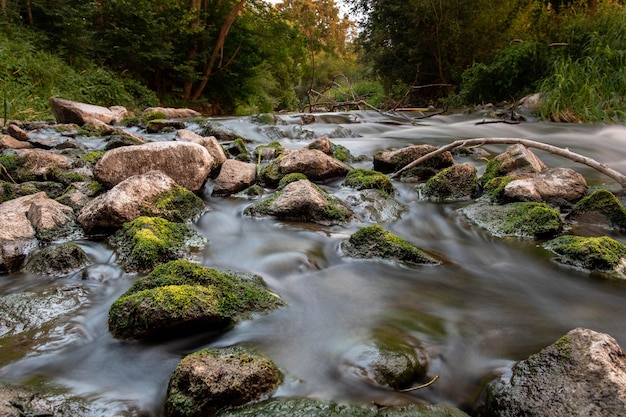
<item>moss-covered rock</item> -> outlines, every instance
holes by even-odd
[[[507,176],[502,176],[500,177],[496,177],[491,179],[484,184],[483,189],[484,194],[489,197],[492,202],[501,203],[507,202],[504,195],[506,185],[515,180],[515,177]]]
[[[582,199],[573,206],[570,217],[577,222],[586,223],[604,223],[613,228],[622,229],[626,229],[626,210],[614,194],[607,190],[598,190],[590,195]]]
[[[284,189],[288,184],[301,180],[308,180],[307,176],[301,173],[292,173],[285,176],[279,181],[277,189],[280,190]]]
[[[146,201],[141,204],[140,209],[141,216],[157,216],[173,222],[185,222],[193,219],[200,215],[205,209],[204,203],[200,197],[188,190],[180,186],[175,186],[167,192],[157,194],[152,201]]]
[[[226,151],[232,156],[238,160],[244,162],[248,162],[252,161],[252,156],[250,152],[247,147],[246,142],[241,138],[236,138],[230,145],[226,147]]]
[[[557,261],[561,263],[593,271],[608,272],[626,279],[624,272],[624,259],[626,256],[626,245],[607,236],[597,237],[584,237],[569,235],[562,236],[545,243],[544,247],[558,255]]]
[[[211,416],[215,415],[221,410],[242,405],[261,398],[275,390],[282,380],[282,374],[270,359],[250,349],[241,347],[231,347],[218,349],[205,349],[191,354],[182,359],[170,378],[165,408],[165,417],[188,417]]]
[[[353,212],[355,217],[361,221],[367,223],[386,223],[398,220],[408,208],[395,200],[393,196],[381,190],[377,189],[349,190],[345,189],[340,191],[337,195]]]
[[[255,160],[259,161],[268,161],[274,159],[283,154],[285,149],[279,142],[274,141],[265,145],[261,145],[256,147],[254,153]]]
[[[26,266],[26,271],[37,275],[62,276],[67,275],[77,271],[89,265],[90,262],[85,252],[79,246],[74,243],[64,243],[64,244],[49,246],[37,252],[31,257]]]
[[[411,404],[396,406],[380,407],[376,405],[356,405],[342,404],[310,398],[277,398],[231,410],[227,410],[219,413],[217,417],[469,417],[465,413],[458,409],[442,404],[433,405]]]
[[[455,200],[469,198],[475,193],[478,182],[477,170],[472,164],[458,164],[444,169],[426,181],[422,190],[423,194],[427,197],[440,200]]]
[[[531,151],[523,145],[517,144],[511,146],[503,153],[493,158],[488,162],[484,172],[480,180],[482,184],[485,184],[494,178],[502,176],[516,176],[520,177],[526,175],[538,173],[547,168],[543,162]]]
[[[178,332],[190,330],[192,326],[203,331],[219,330],[234,322],[248,318],[253,314],[267,312],[284,305],[282,299],[268,290],[260,276],[229,272],[222,272],[183,260],[178,260],[159,265],[148,275],[137,280],[126,293],[113,303],[109,312],[109,329],[114,336],[120,338],[140,338],[158,335],[165,336],[172,332]]]
[[[512,236],[518,237],[547,238],[555,236],[561,232],[563,223],[559,212],[543,203],[525,202],[519,202],[503,205],[493,205],[485,203],[477,203],[463,208],[462,212],[471,220],[479,226],[487,230],[494,235],[499,237]]]
[[[430,145],[416,145],[393,151],[385,151],[377,152],[374,156],[374,169],[383,173],[388,173],[395,172],[417,159],[437,149],[438,148]],[[442,169],[453,165],[454,161],[451,152],[445,152],[442,154],[438,155],[411,169],[404,171],[401,176],[402,179],[416,181],[426,180],[434,175]]]
[[[370,259],[383,259],[394,260],[402,263],[411,265],[432,264],[439,264],[440,262],[414,246],[404,239],[395,235],[378,225],[364,227],[360,229],[350,237],[348,241],[344,241],[341,247],[345,254],[352,257]]]
[[[394,189],[391,180],[384,174],[377,171],[357,168],[350,171],[346,176],[344,183],[347,186],[358,190],[367,189],[377,189],[389,194],[394,194]]]
[[[147,271],[159,264],[173,260],[187,258],[191,256],[192,251],[202,248],[207,244],[206,239],[199,235],[186,224],[171,222],[162,218],[142,216],[135,220],[124,224],[122,228],[111,237],[110,242],[114,247],[121,263],[128,271]]]
[[[336,198],[328,194],[307,180],[299,180],[287,184],[283,190],[278,192],[272,197],[249,206],[244,210],[244,214],[250,216],[272,216],[282,220],[312,222],[325,225],[339,224],[347,222],[353,217],[352,211]]]

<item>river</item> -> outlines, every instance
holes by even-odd
[[[457,211],[468,202],[440,203],[421,200],[413,184],[395,182],[397,200],[409,208],[399,219],[382,226],[443,261],[441,266],[406,267],[386,262],[349,259],[341,255],[340,243],[365,224],[357,222],[331,227],[245,217],[241,213],[252,202],[248,199],[212,197],[210,181],[201,195],[209,209],[193,226],[210,241],[200,260],[206,266],[261,274],[272,291],[281,295],[289,306],[217,334],[198,334],[193,337],[165,342],[117,341],[107,331],[107,311],[112,302],[131,285],[138,275],[123,273],[106,241],[77,241],[94,263],[86,270],[57,281],[17,273],[0,276],[1,295],[73,284],[85,288],[88,296],[74,313],[58,321],[48,337],[25,357],[0,363],[0,378],[20,381],[37,378],[56,382],[76,394],[101,403],[103,415],[113,415],[119,405],[131,405],[147,416],[159,416],[170,374],[184,355],[202,348],[250,343],[274,360],[286,377],[275,396],[305,396],[340,401],[391,404],[414,401],[443,402],[469,411],[485,379],[510,364],[542,349],[575,327],[585,327],[612,335],[622,346],[626,346],[626,282],[606,279],[559,265],[533,240],[496,238],[472,224]],[[451,115],[411,121],[408,115],[357,112],[318,115],[317,122],[303,126],[298,115],[277,115],[280,123],[274,126],[254,124],[250,118],[220,118],[211,120],[251,141],[250,148],[278,140],[287,148],[298,149],[321,135],[331,135],[331,141],[370,158],[353,166],[372,169],[371,156],[379,150],[424,143],[439,146],[457,139],[487,137],[519,137],[565,147],[626,173],[626,126],[608,125],[559,124],[531,121],[518,124],[476,124],[484,119],[481,115]],[[342,366],[346,356],[381,333],[401,334],[423,347],[430,356],[429,378],[440,374],[440,379],[429,388],[404,395],[359,381]],[[592,169],[536,150],[536,154],[550,167],[571,167],[584,175],[592,187],[613,182]],[[474,163],[482,173],[486,160],[456,157],[456,161]],[[341,180],[322,185],[333,194],[341,190]],[[504,150],[506,145],[491,145],[484,148],[494,155]],[[85,138],[81,141],[93,148],[100,146],[98,140]],[[611,236],[626,243],[626,236],[612,232]],[[172,139],[167,135],[154,135],[155,140]],[[191,123],[187,128],[198,131],[200,126]]]

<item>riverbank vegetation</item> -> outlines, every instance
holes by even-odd
[[[0,118],[50,119],[47,97],[55,96],[107,106],[124,105],[132,109],[156,105],[193,107],[207,114],[247,114],[285,110],[309,110],[355,108],[391,109],[432,105],[445,107],[505,102],[514,103],[528,93],[541,92],[544,101],[539,113],[544,119],[572,122],[626,122],[626,6],[623,0],[507,0],[495,3],[484,0],[346,0],[342,4],[352,9],[351,16],[343,14],[334,0],[286,0],[274,6],[261,0],[198,1],[101,0],[96,2],[59,0],[52,3],[41,0],[5,0],[0,2]]]

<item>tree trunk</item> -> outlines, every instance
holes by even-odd
[[[626,176],[593,159],[575,153],[565,149],[542,143],[526,139],[514,138],[479,138],[475,139],[459,140],[441,147],[419,158],[389,176],[394,179],[402,172],[412,168],[435,156],[460,146],[481,146],[487,144],[518,144],[542,150],[552,154],[557,155],[588,166],[595,169],[599,172],[604,174],[618,182],[622,188],[626,188]]]
[[[240,0],[230,12],[222,26],[216,44],[207,64],[204,69],[202,80],[191,97],[191,101],[196,101],[200,96],[204,90],[210,78],[215,72],[215,68],[220,69],[222,66],[224,55],[224,46],[228,33],[234,22],[238,13],[242,10],[245,5],[247,0]],[[232,61],[233,56],[228,62]],[[219,63],[217,62],[219,57]],[[235,54],[239,51],[237,50]]]

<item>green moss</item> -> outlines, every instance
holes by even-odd
[[[142,116],[142,118],[145,123],[155,120],[162,120],[167,118],[166,114],[162,112],[158,111],[154,111]]]
[[[103,150],[99,150],[101,151],[91,151],[86,153],[79,158],[79,159],[83,164],[88,165],[94,166],[104,155],[107,152]]]
[[[15,192],[16,192],[15,188],[16,188],[14,184],[0,180],[0,203],[11,200],[11,199],[15,198]]]
[[[483,189],[485,194],[490,197],[491,201],[498,202],[504,202],[504,190],[507,184],[516,179],[507,175],[502,177],[496,177],[489,180],[485,183]],[[484,174],[481,180],[481,182],[484,178]]]
[[[428,264],[438,264],[439,262],[411,244],[408,241],[385,230],[379,224],[362,228],[353,234],[348,241],[342,244],[342,248],[347,255],[359,258],[378,258],[396,260],[404,263],[413,265]]]
[[[444,169],[426,181],[423,190],[425,195],[440,199],[453,199],[470,197],[474,192],[478,183],[478,179],[476,173],[476,169],[469,164],[455,165]]]
[[[264,188],[259,185],[255,184],[255,185],[249,187],[243,191],[243,194],[248,196],[252,198],[264,196],[263,195],[265,191]]]
[[[390,179],[384,174],[377,171],[357,168],[351,170],[347,175],[344,182],[346,186],[359,190],[364,189],[377,189],[391,195],[394,193],[393,185]]]
[[[485,171],[481,177],[480,181],[483,185],[487,184],[491,180],[500,176],[500,171],[502,163],[501,158],[491,158],[488,162],[485,168]]]
[[[284,187],[290,183],[295,182],[300,180],[304,180],[308,179],[306,175],[301,173],[292,173],[284,176],[279,182],[278,186],[278,190],[282,190]]]
[[[18,173],[21,164],[17,156],[11,155],[0,155],[0,180],[12,182],[20,180]]]
[[[115,338],[135,338],[150,335],[158,328],[160,334],[164,330],[174,328],[183,324],[216,324],[221,327],[227,324],[228,320],[220,314],[218,306],[218,290],[200,285],[167,285],[124,295],[117,299],[112,305],[109,311],[109,329]]]
[[[277,186],[280,180],[284,175],[280,170],[280,161],[281,157],[278,157],[262,168],[259,173],[259,179],[261,183],[271,187]]]
[[[565,335],[559,339],[555,342],[555,346],[557,347],[561,354],[560,356],[565,357],[563,358],[568,359],[571,355],[572,350],[571,347],[571,341],[568,335]]]
[[[593,211],[598,212],[604,216],[613,227],[624,229],[626,228],[626,210],[614,194],[607,190],[598,190],[576,203],[572,209],[572,215],[578,215],[586,212]]]
[[[90,262],[86,254],[77,244],[69,242],[59,245],[49,246],[35,253],[29,261],[25,269],[29,272],[38,275],[44,275],[61,276],[71,273],[87,266]]]
[[[111,243],[115,246],[121,262],[126,268],[131,270],[146,271],[161,263],[184,256],[186,251],[190,250],[189,243],[190,239],[196,235],[186,224],[171,222],[162,218],[142,216],[131,222],[125,223],[122,229],[115,233],[111,239]]]
[[[184,222],[192,219],[201,214],[205,207],[204,201],[192,192],[180,186],[175,186],[170,191],[158,195],[156,199],[150,203],[144,204],[141,208],[141,214],[144,216],[158,216],[170,221],[177,222]]]
[[[335,159],[345,163],[350,163],[355,159],[348,149],[345,147],[332,142],[330,143],[331,147],[332,155]]]
[[[252,161],[252,157],[248,149],[245,141],[241,138],[236,138],[226,149],[228,153],[234,157],[238,160],[246,162]]]
[[[626,246],[623,244],[607,236],[597,237],[583,237],[568,235],[559,237],[546,243],[544,247],[559,255],[558,261],[562,263],[577,266],[588,270],[611,271],[621,266],[622,260],[626,255]]]
[[[559,212],[543,203],[523,202],[518,203],[513,203],[510,205],[512,209],[508,214],[502,226],[505,235],[515,235],[532,236],[538,238],[553,236],[561,231],[563,224]]]
[[[249,311],[265,311],[274,309],[284,304],[280,298],[267,290],[260,276],[248,276],[240,274],[222,272],[184,260],[176,260],[157,266],[149,275],[136,281],[125,294],[130,294],[148,289],[172,285],[200,285],[217,289],[216,297],[218,301],[218,309],[223,316],[234,318],[239,317]]]

